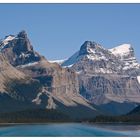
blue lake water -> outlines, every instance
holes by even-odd
[[[94,124],[75,123],[50,123],[46,124],[26,124],[20,125],[22,124],[5,126],[0,126],[0,136],[37,136],[41,137],[43,136],[56,137],[69,136],[67,137],[73,136],[78,137],[94,137],[101,136],[99,137],[105,136],[109,137],[114,136],[140,136],[140,125],[122,125],[111,124],[113,125],[105,124],[107,125],[101,124],[98,125]]]

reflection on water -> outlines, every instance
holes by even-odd
[[[109,136],[107,137],[114,136],[140,136],[140,125],[135,125],[117,124],[93,124],[75,123],[50,123],[46,124],[26,124],[20,125],[22,124],[16,125],[10,125],[0,126],[0,136],[41,136],[76,136],[84,136],[88,137],[99,136]]]
[[[94,124],[94,126],[105,129],[113,130],[120,131],[135,131],[140,130],[140,125],[134,124],[118,124],[120,123],[115,124],[111,123],[113,124],[109,123],[111,124]]]

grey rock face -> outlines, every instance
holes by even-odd
[[[80,91],[83,96],[84,96],[93,103],[97,104],[98,105],[102,104],[106,104],[113,101],[116,102],[120,103],[131,102],[140,103],[140,86],[136,78],[127,76],[121,76],[115,75],[117,76],[111,75],[98,75],[90,77],[82,76],[80,78]]]

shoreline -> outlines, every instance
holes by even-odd
[[[72,123],[79,124],[84,124],[95,125],[93,124],[98,125],[117,125],[115,126],[120,125],[140,125],[140,122],[136,123],[138,122],[41,122],[27,123],[29,122],[25,123],[27,122],[23,123],[18,123],[14,122],[16,123],[0,123],[0,126],[17,125],[39,125],[54,124],[67,124],[65,123],[70,124],[74,124]]]

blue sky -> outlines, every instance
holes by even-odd
[[[131,43],[135,49],[136,55],[140,62],[140,4],[0,4],[0,38],[10,34],[16,34],[23,29],[26,30],[34,48],[48,59],[50,60],[67,58],[72,55],[75,51],[79,50],[80,47],[84,41],[89,40],[94,41],[101,44],[106,48],[111,48],[124,43]]]

